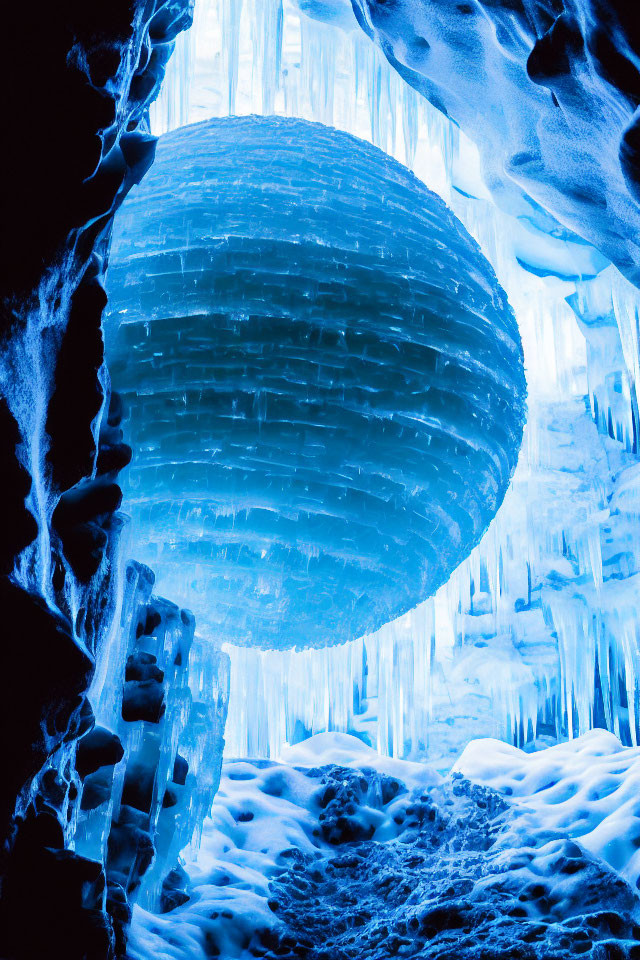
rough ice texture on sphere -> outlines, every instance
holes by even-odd
[[[247,117],[207,121],[161,137],[154,168],[118,214],[110,269],[107,344],[113,382],[128,404],[130,441],[136,452],[125,493],[139,557],[153,566],[163,590],[195,611],[201,631],[229,642],[266,647],[320,646],[349,640],[376,629],[432,594],[479,540],[502,501],[520,446],[524,414],[525,382],[517,323],[487,261],[451,211],[406,169],[369,144],[322,125],[282,118]]]

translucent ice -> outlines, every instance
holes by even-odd
[[[517,457],[523,423],[525,386],[518,325],[481,251],[441,201],[403,167],[366,143],[325,127],[300,121],[251,117],[207,122],[162,138],[153,170],[121,212],[114,237],[107,330],[112,378],[130,408],[130,439],[136,455],[125,490],[140,558],[153,565],[163,590],[195,610],[200,630],[240,645],[319,647],[359,637],[412,608],[441,585],[481,537],[502,500]]]

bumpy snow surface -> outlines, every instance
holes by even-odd
[[[640,812],[637,781],[640,750],[624,750],[614,737],[599,730],[573,742],[529,756],[495,741],[476,741],[467,748],[458,766],[492,782],[492,788],[471,782],[458,770],[443,779],[426,765],[386,759],[346,734],[320,734],[289,750],[285,763],[240,760],[227,763],[197,865],[174,873],[165,886],[163,917],[136,910],[129,950],[133,960],[193,960],[261,957],[318,960],[405,957],[444,960],[566,960],[577,955],[599,960],[640,957],[640,903],[633,888],[611,866],[628,875],[635,851],[632,839],[622,841],[616,860],[610,843],[574,839],[597,824],[602,837],[626,830],[626,817]]]
[[[135,461],[130,471],[125,505],[132,514],[137,556],[152,565],[165,592],[195,609],[200,630],[231,642],[264,646],[320,646],[359,637],[411,608],[435,591],[478,541],[503,498],[521,440],[525,388],[519,333],[505,296],[478,247],[443,203],[401,165],[370,145],[322,125],[281,118],[248,117],[207,121],[162,137],[153,169],[118,216],[109,277],[111,311],[106,334],[113,383],[129,404]]]
[[[549,831],[561,830],[616,869],[636,888],[640,884],[640,748],[624,748],[616,736],[598,728],[573,741],[556,745],[546,750],[529,754],[504,742],[490,739],[471,741],[453,769],[471,780],[489,787],[528,811],[518,822],[517,827],[525,843],[528,824],[543,819]]]

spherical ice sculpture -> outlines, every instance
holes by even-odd
[[[346,641],[376,629],[434,593],[479,540],[502,501],[517,455],[523,430],[525,387],[520,339],[512,310],[479,248],[444,204],[407,170],[370,144],[322,125],[270,116],[211,120],[161,137],[154,166],[118,213],[111,258],[106,339],[114,388],[125,396],[133,454],[124,503],[132,517],[134,556],[155,568],[163,592],[194,610],[201,631],[232,643],[270,648],[320,646]]]

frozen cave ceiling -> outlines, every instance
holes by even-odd
[[[640,278],[640,125],[639,20],[637,4],[625,0],[473,0],[466,2],[440,0],[353,0],[352,5],[361,27],[378,44],[394,69],[416,90],[456,124],[480,147],[483,163],[483,178],[498,205],[544,234],[592,245],[636,285]],[[299,4],[320,19],[334,20],[336,7],[349,7],[331,0],[304,0]],[[550,258],[548,272],[555,272]]]
[[[523,427],[525,386],[520,339],[514,314],[479,248],[444,204],[407,170],[375,148],[344,133],[300,120],[252,117],[212,120],[162,137],[152,171],[125,204],[116,223],[109,276],[108,340],[112,380],[129,409],[129,438],[136,453],[125,491],[139,558],[153,566],[164,591],[193,608],[206,635],[238,644],[266,647],[321,646],[355,638],[376,629],[434,593],[479,540],[501,503],[517,458]]]

